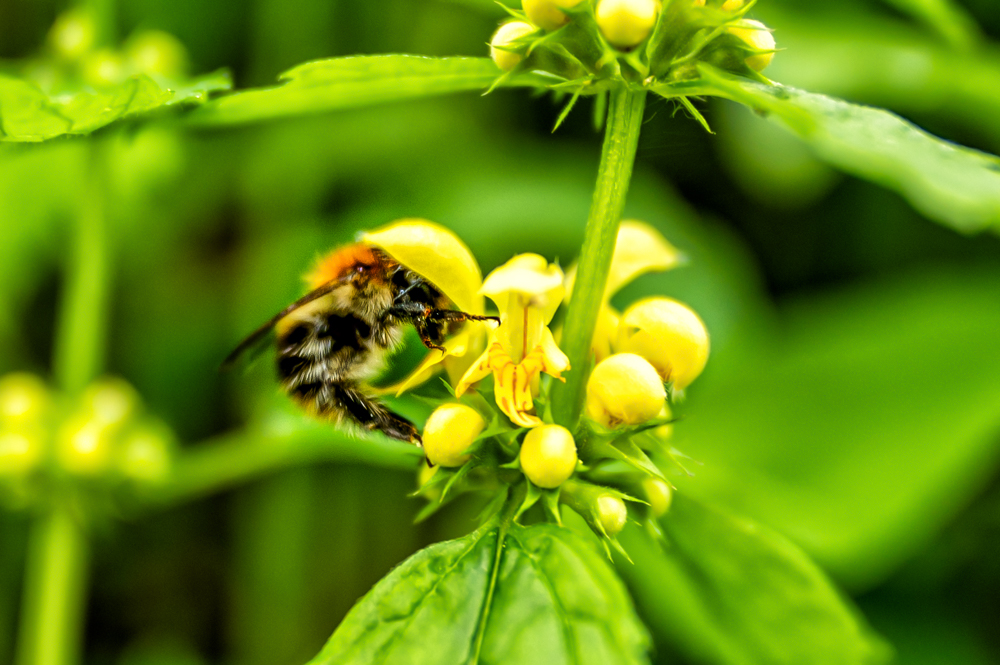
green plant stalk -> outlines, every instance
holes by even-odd
[[[95,35],[94,46],[98,48],[103,47],[112,47],[116,45],[117,37],[116,4],[115,0],[82,0],[81,5],[94,17]]]
[[[79,661],[79,646],[81,638],[89,545],[79,518],[67,502],[57,502],[46,512],[36,518],[31,528],[23,600],[17,659],[17,665],[76,665]]]
[[[35,518],[26,566],[17,657],[18,665],[76,665],[80,660],[83,615],[86,593],[87,563],[89,547],[83,515],[78,513],[69,494],[54,491],[46,508]],[[62,390],[70,394],[79,392],[101,371],[103,360],[107,294],[107,233],[104,202],[106,187],[103,145],[95,143],[90,146],[89,181],[76,218],[62,304],[59,314],[53,362],[55,381]]]
[[[604,298],[604,293],[633,166],[642,121],[646,92],[629,90],[623,87],[610,92],[607,121],[598,176],[588,219],[576,277],[563,331],[561,346],[570,361],[571,371],[567,372],[565,385],[553,385],[553,407],[556,422],[574,431],[580,417],[591,360],[591,345],[597,320]]]
[[[68,393],[78,393],[100,373],[104,362],[104,340],[106,335],[108,276],[108,248],[104,198],[106,189],[103,145],[92,145],[89,168],[90,176],[72,232],[72,241],[63,295],[58,316],[53,362],[54,379],[59,388]]]

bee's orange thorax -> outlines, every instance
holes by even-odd
[[[371,247],[361,244],[353,244],[333,250],[320,259],[313,270],[305,276],[310,289],[315,289],[332,280],[338,279],[355,270],[358,265],[362,264],[370,268],[377,266],[379,262]]]

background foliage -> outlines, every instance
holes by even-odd
[[[746,626],[745,613],[809,596],[818,568],[788,543],[798,544],[853,597],[873,628],[894,644],[900,663],[990,663],[1000,658],[995,626],[1000,616],[1000,495],[997,471],[1000,424],[1000,246],[993,230],[970,237],[940,224],[943,196],[924,205],[832,169],[791,136],[727,101],[704,105],[714,136],[663,101],[649,102],[626,214],[652,223],[692,259],[685,269],[641,279],[619,295],[621,302],[664,291],[693,305],[713,333],[713,356],[704,377],[690,389],[676,446],[702,463],[682,484],[671,558],[647,550],[637,535],[622,539],[637,565],[618,562],[662,662],[807,662],[801,654],[832,653],[823,632],[796,628],[780,646],[736,628],[720,637],[712,625]],[[585,100],[553,136],[559,106],[523,91],[499,90],[484,99],[473,93],[220,129],[166,115],[106,136],[112,271],[106,366],[135,385],[151,411],[170,424],[186,450],[249,420],[277,432],[296,418],[277,394],[266,362],[245,376],[219,376],[215,367],[241,336],[299,294],[299,276],[319,252],[394,218],[420,215],[450,226],[468,243],[486,272],[517,252],[535,251],[568,264],[579,250],[599,149]],[[213,494],[192,470],[189,501],[100,526],[93,544],[85,653],[87,663],[300,663],[312,658],[353,604],[393,567],[423,545],[468,534],[477,506],[456,506],[414,527],[413,463],[373,445],[318,465],[324,454],[305,455],[287,470]],[[819,7],[788,0],[766,0],[753,13],[775,29],[781,51],[767,74],[787,84],[893,110],[937,135],[992,153],[1000,152],[1000,17],[990,1],[851,0]],[[480,0],[288,1],[119,0],[116,21],[121,36],[139,27],[169,30],[187,46],[195,73],[230,67],[237,88],[273,84],[278,74],[312,58],[357,54],[482,55],[501,10]],[[39,146],[3,144],[0,156],[0,369],[49,373],[69,224],[85,200],[92,157],[82,139],[60,139]],[[712,552],[727,517],[699,502],[715,503],[774,529],[728,546],[764,572],[775,557],[795,559],[801,577],[771,580],[773,596],[734,582]],[[0,511],[0,663],[11,659],[30,516]],[[62,3],[8,0],[0,6],[0,57],[13,60],[36,54]],[[679,570],[698,565],[711,593],[670,583]],[[261,447],[240,438],[251,471]],[[865,655],[844,653],[829,662],[858,662]],[[831,616],[824,620],[853,626],[853,617]],[[419,415],[422,406],[407,402],[400,410]]]

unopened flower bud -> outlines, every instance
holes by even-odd
[[[442,487],[440,486],[424,489],[427,484],[430,483],[436,473],[438,472],[439,466],[430,466],[423,464],[418,471],[417,480],[418,492],[427,499],[433,501],[440,499],[442,492]]]
[[[74,60],[81,57],[92,48],[96,35],[95,21],[90,13],[84,9],[79,8],[64,12],[58,16],[49,33],[48,40],[56,54],[68,60]]]
[[[105,88],[122,83],[128,75],[124,58],[117,52],[107,48],[89,53],[85,58],[82,65],[82,73],[85,81],[96,88]]]
[[[22,476],[34,469],[42,457],[44,445],[42,427],[22,427],[12,430],[0,430],[0,477]]]
[[[773,34],[769,30],[762,22],[749,19],[743,19],[738,26],[728,27],[727,31],[740,39],[756,50],[771,51],[775,48],[776,44]],[[774,52],[749,55],[745,61],[748,66],[755,71],[759,72],[766,68],[773,59]]]
[[[539,487],[549,489],[558,487],[571,476],[577,465],[577,454],[575,442],[571,433],[564,427],[557,425],[542,425],[529,431],[522,444],[520,452],[520,461],[521,469],[531,482]]]
[[[155,482],[163,480],[169,475],[172,462],[171,436],[164,426],[144,425],[129,433],[120,444],[119,465],[125,476],[140,482]]]
[[[640,356],[630,353],[620,353],[607,358],[595,367],[587,384],[586,412],[589,417],[604,426],[612,428],[621,425],[632,425],[646,422],[661,412],[666,395],[662,380],[651,364]]]
[[[114,378],[107,378],[99,380],[87,387],[82,397],[82,405],[87,416],[99,424],[105,426],[118,426],[135,416],[139,403],[139,397],[135,390],[127,382]]]
[[[130,38],[125,48],[126,57],[134,70],[147,74],[151,74],[175,77],[183,75],[187,68],[187,55],[186,50],[179,40],[169,33],[157,30],[146,30],[137,33]]]
[[[111,428],[102,423],[78,414],[65,422],[58,432],[56,451],[58,460],[61,466],[70,473],[87,476],[101,475],[110,465],[114,443],[114,434]]]
[[[672,499],[672,491],[670,486],[662,480],[655,478],[647,478],[642,481],[642,488],[650,507],[651,511],[655,517],[659,517],[665,514],[669,509]]]
[[[512,71],[523,59],[524,55],[506,49],[511,48],[513,42],[535,31],[535,27],[523,21],[511,21],[500,26],[491,39],[490,48],[491,57],[498,67],[505,71]]]
[[[47,387],[37,376],[27,373],[13,373],[0,378],[0,423],[16,426],[21,423],[36,422],[44,416],[48,409],[51,400]]]
[[[703,322],[692,310],[675,300],[664,298],[649,298],[635,303],[622,315],[616,348],[620,351],[641,355],[656,369],[662,380],[672,382],[674,389],[682,390],[698,377],[706,365],[709,353],[709,337]]]
[[[532,23],[546,30],[555,30],[568,22],[569,16],[561,9],[568,9],[577,6],[583,0],[522,0],[522,8]]]
[[[610,44],[622,49],[632,48],[645,40],[651,33],[656,22],[660,4],[655,0],[600,0],[595,11],[596,21],[601,32]]]
[[[733,12],[738,10],[744,6],[744,0],[725,0],[721,6],[721,10]]]
[[[481,432],[485,429],[486,423],[480,414],[470,407],[460,404],[446,404],[437,408],[428,419],[423,432],[423,445],[427,458],[431,463],[447,467],[457,467],[465,463],[471,456],[467,451]]]
[[[627,510],[623,501],[619,498],[610,494],[601,495],[597,500],[597,518],[600,525],[609,537],[614,537],[624,528],[627,517]]]

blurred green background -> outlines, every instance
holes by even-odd
[[[683,270],[641,279],[616,297],[619,306],[641,295],[665,293],[693,305],[712,332],[713,354],[704,377],[689,389],[675,445],[701,463],[678,487],[758,519],[793,539],[825,568],[896,647],[900,663],[1000,663],[1000,242],[992,233],[967,238],[921,217],[897,194],[829,170],[792,139],[735,104],[705,104],[713,136],[662,100],[649,101],[626,215],[653,223],[692,260]],[[218,363],[244,335],[300,293],[300,276],[320,253],[366,229],[406,216],[426,217],[453,228],[476,254],[485,273],[519,252],[539,252],[568,266],[579,251],[601,144],[584,101],[555,135],[550,133],[560,106],[518,90],[397,104],[229,130],[193,130],[169,119],[102,130],[111,163],[107,205],[114,243],[107,371],[126,378],[187,447],[283,406],[265,361],[244,376],[218,374]],[[458,506],[414,527],[413,471],[328,462],[288,470],[185,505],[102,525],[93,546],[85,648],[86,663],[292,665],[312,657],[353,603],[392,567],[421,546],[470,531],[475,506]],[[845,0],[820,6],[789,0],[765,0],[751,13],[773,27],[781,51],[766,74],[784,83],[892,109],[940,136],[993,153],[1000,152],[1000,15],[994,1]],[[117,0],[119,37],[141,27],[168,30],[187,46],[194,73],[229,67],[239,88],[271,84],[279,73],[308,59],[360,53],[480,55],[503,11],[487,0],[215,0]],[[48,374],[69,222],[77,212],[88,175],[87,138],[0,148],[0,370]],[[0,515],[0,662],[11,662],[29,514],[2,511]],[[44,0],[4,0],[0,6],[0,58],[11,61],[36,54],[63,3]],[[654,633],[661,662],[673,662],[666,637]]]

